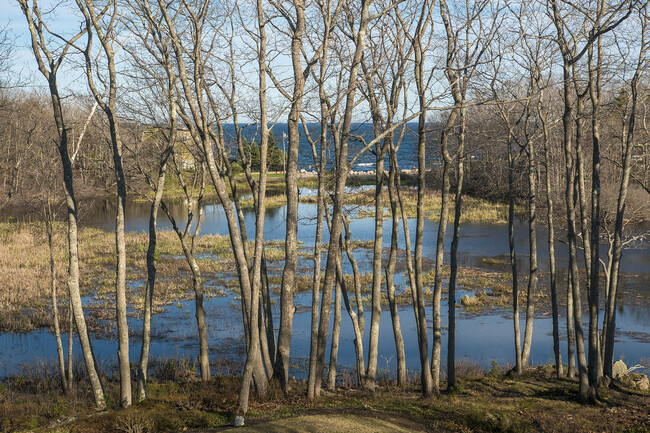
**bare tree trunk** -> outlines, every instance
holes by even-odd
[[[204,293],[201,275],[196,261],[193,257],[192,262],[192,281],[195,294],[195,300],[196,316],[199,340],[199,361],[201,374],[201,378],[204,382],[209,380],[211,378],[209,358],[209,351],[207,337],[206,312],[204,306]]]
[[[553,346],[555,357],[555,366],[556,374],[558,378],[564,375],[560,348],[559,327],[559,314],[557,298],[557,281],[555,255],[555,240],[554,209],[553,192],[550,173],[551,167],[551,160],[548,143],[548,134],[546,121],[541,115],[544,131],[544,152],[546,173],[545,173],[547,208],[548,240],[549,262],[549,272],[551,297],[553,328]]]
[[[572,380],[575,376],[576,371],[575,358],[575,340],[574,315],[573,302],[574,304],[573,292],[570,273],[570,268],[567,275],[567,312],[566,316],[567,318],[567,345],[568,369],[567,376]]]
[[[259,35],[258,67],[259,79],[259,100],[261,135],[260,140],[260,168],[257,197],[255,240],[251,283],[250,330],[250,339],[239,398],[237,412],[242,414],[248,412],[250,386],[254,375],[254,370],[257,370],[255,381],[256,389],[259,394],[265,393],[267,384],[267,377],[262,377],[264,373],[262,365],[259,327],[257,326],[260,295],[261,277],[261,268],[263,256],[264,240],[263,234],[265,211],[265,203],[267,175],[268,133],[267,117],[266,80],[267,69],[266,64],[266,20],[262,0],[257,0],[257,20]]]
[[[522,368],[528,368],[530,352],[532,346],[533,326],[535,310],[534,302],[537,289],[538,270],[537,249],[537,214],[536,210],[537,190],[537,184],[536,173],[537,169],[536,156],[536,149],[534,145],[534,139],[528,140],[528,180],[529,192],[528,196],[529,224],[529,271],[528,286],[526,302],[526,319],[524,339],[521,360]]]
[[[604,342],[604,357],[603,361],[604,373],[607,377],[612,377],[612,369],[616,328],[616,306],[620,265],[622,254],[622,235],[629,180],[631,172],[631,159],[632,149],[635,142],[635,130],[637,111],[637,105],[639,101],[638,93],[640,80],[647,67],[647,54],[650,47],[647,36],[648,22],[648,5],[646,4],[639,14],[641,21],[641,46],[635,72],[630,84],[630,95],[629,100],[630,107],[623,121],[623,147],[622,151],[623,161],[622,173],[617,200],[617,209],[613,245],[612,257],[610,261],[609,284],[607,291],[606,310],[603,328]]]
[[[72,309],[86,367],[90,380],[96,407],[103,410],[106,406],[103,390],[94,358],[93,351],[85,320],[79,286],[78,232],[77,207],[72,184],[72,168],[67,157],[67,144],[59,146],[64,168],[64,184],[66,192],[66,200],[68,207],[68,233],[69,263],[68,290],[70,294]]]
[[[509,136],[507,144],[508,160],[509,209],[508,218],[508,234],[512,281],[513,311],[514,342],[515,344],[515,368],[517,373],[521,374],[523,369],[522,362],[521,342],[519,316],[519,303],[518,274],[516,250],[514,238],[514,209],[515,205],[514,194],[514,178],[515,162],[512,150],[512,143]]]
[[[589,91],[592,104],[592,166],[591,211],[591,245],[590,258],[591,262],[590,289],[588,293],[589,315],[589,327],[588,370],[590,390],[590,398],[598,399],[598,392],[599,378],[603,373],[599,342],[599,282],[600,260],[599,250],[600,240],[600,131],[601,127],[602,75],[603,56],[602,47],[602,37],[598,36],[595,42],[596,47],[595,66],[594,61],[593,44],[589,46],[588,54],[589,74]],[[604,2],[598,2],[598,11],[595,26],[600,28],[600,21],[603,12]]]
[[[357,261],[352,251],[351,238],[351,231],[349,225],[349,221],[347,217],[343,215],[342,220],[345,232],[343,245],[342,243],[342,248],[345,252],[353,272],[353,282],[354,286],[355,302],[357,310],[358,322],[361,338],[363,338],[365,326],[363,303],[363,298],[361,290],[361,277]],[[324,214],[328,215],[327,208]]]
[[[575,186],[577,190],[569,194],[568,190],[571,183],[567,180],[567,197],[571,194],[571,199],[567,198],[567,214],[571,215],[567,217],[569,245],[569,265],[571,270],[570,274],[573,297],[573,309],[575,329],[577,360],[580,387],[579,392],[579,398],[581,402],[587,402],[589,398],[589,382],[586,355],[584,345],[584,338],[582,318],[582,307],[579,274],[577,259],[577,234],[575,220],[575,202],[573,197],[577,194],[581,218],[582,237],[586,271],[589,276],[591,272],[591,266],[588,258],[591,247],[590,242],[589,227],[587,223],[586,196],[584,181],[584,167],[582,149],[582,125],[580,120],[584,102],[579,95],[577,100],[575,138],[576,142],[576,159]],[[571,160],[569,153],[574,151],[570,146],[570,141],[565,141],[565,152],[568,167]],[[590,294],[590,280],[587,278],[587,293]],[[571,178],[567,167],[567,179]],[[574,84],[576,79],[574,76]]]
[[[271,289],[269,283],[266,263],[266,256],[264,252],[262,264],[262,275],[261,280],[262,284],[261,291],[263,310],[263,328],[260,332],[266,335],[266,339],[262,338],[262,342],[265,347],[265,355],[270,359],[265,359],[266,368],[269,373],[273,373],[277,355],[273,316],[272,309]]]
[[[577,203],[580,211],[580,223],[583,246],[583,255],[587,277],[586,281],[587,293],[590,294],[590,288],[591,262],[590,257],[591,245],[590,226],[588,222],[587,193],[585,184],[584,161],[584,156],[582,147],[583,135],[583,117],[586,93],[581,94],[578,92],[575,117],[575,126],[576,154],[578,195],[578,199]],[[574,73],[574,83],[580,79]]]
[[[484,11],[489,2],[466,2],[463,6],[450,10],[446,0],[439,0],[440,12],[446,35],[446,53],[444,72],[454,103],[447,124],[443,130],[443,135],[448,136],[450,129],[455,124],[456,116],[460,117],[458,137],[454,231],[451,248],[449,290],[448,302],[449,308],[448,357],[448,387],[454,387],[455,381],[455,289],[458,268],[457,263],[457,252],[460,235],[460,227],[464,174],[464,155],[467,103],[467,89],[482,55],[484,54],[496,33],[497,20],[493,19],[490,25],[484,25]],[[449,190],[447,183],[452,163],[445,137],[441,142],[444,163],[447,167],[446,174],[447,180],[443,180],[443,206],[445,206],[445,189]],[[441,209],[441,216],[436,263],[436,285],[439,277],[438,261],[442,261],[442,249],[444,245],[444,228],[442,224],[447,224],[446,217],[444,222]],[[470,37],[467,29],[475,27],[479,34]],[[436,339],[436,327],[440,321],[434,318],[434,350]],[[434,356],[433,363],[439,363],[439,352],[437,358]],[[434,387],[438,383],[434,371]],[[459,17],[453,15],[462,11]],[[434,290],[434,309],[436,304]]]
[[[368,350],[368,363],[366,373],[366,378],[363,388],[374,392],[377,372],[377,364],[379,337],[379,325],[381,313],[381,290],[382,278],[383,234],[384,210],[383,190],[384,176],[384,159],[386,147],[381,145],[381,141],[376,144],[375,191],[374,246],[373,250],[372,271],[373,278],[371,300],[371,319]],[[379,120],[376,114],[373,117],[374,131],[376,137],[381,133]],[[378,112],[376,98],[372,98],[370,104],[374,113]]]
[[[295,309],[293,302],[293,288],[295,284],[295,274],[298,262],[297,247],[298,212],[298,165],[300,137],[298,128],[305,83],[305,77],[301,66],[302,46],[302,39],[305,26],[305,0],[293,0],[293,4],[296,14],[291,34],[291,52],[294,86],[290,112],[287,125],[289,143],[286,176],[287,209],[286,222],[285,257],[285,264],[282,276],[280,306],[280,327],[278,337],[277,370],[284,393],[288,392],[288,375],[291,340],[293,317]]]
[[[537,113],[542,125],[545,175],[545,189],[547,205],[548,242],[549,260],[549,273],[551,298],[553,329],[553,347],[555,358],[555,367],[556,375],[559,379],[564,374],[560,347],[559,326],[559,314],[557,296],[557,280],[555,248],[554,203],[551,170],[552,172],[552,163],[549,147],[549,129],[547,115],[542,108],[542,103],[544,92],[543,87],[536,78],[536,85],[539,93],[539,97],[537,101]]]
[[[69,389],[72,390],[73,384],[73,338],[74,320],[72,304],[73,303],[69,302],[68,309],[69,309],[68,320],[69,333],[68,338],[68,370],[67,368],[68,379],[67,381]]]
[[[114,170],[117,188],[116,195],[117,201],[115,234],[116,244],[116,281],[115,285],[116,301],[116,317],[118,333],[118,360],[120,375],[120,403],[123,408],[131,405],[132,401],[129,354],[129,337],[126,313],[127,308],[126,291],[126,269],[125,222],[126,187],[124,171],[122,163],[122,143],[119,135],[116,103],[117,93],[117,75],[115,65],[115,56],[114,45],[116,18],[119,14],[119,9],[116,1],[112,1],[102,10],[97,13],[96,6],[89,0],[77,0],[77,6],[82,13],[86,23],[88,42],[84,50],[86,75],[88,83],[94,98],[105,113],[109,122],[109,128],[113,157]],[[91,52],[93,33],[99,39],[101,46],[101,51],[105,58],[108,72],[107,90],[108,102],[104,102],[104,97],[95,86],[93,73],[95,54]],[[108,28],[103,28],[103,18],[108,18]]]
[[[400,174],[396,153],[391,145],[391,165],[394,169],[396,174],[395,179],[395,193],[401,212],[402,226],[404,230],[406,259],[408,275],[412,293],[414,313],[417,321],[418,340],[421,368],[421,384],[423,397],[427,398],[431,396],[432,392],[433,382],[429,359],[428,342],[428,331],[426,319],[426,310],[423,287],[416,284],[416,278],[412,261],[412,252],[410,238],[410,233],[406,211],[401,195]]]
[[[588,390],[589,386],[588,381],[586,359],[584,345],[582,323],[582,311],[577,260],[577,255],[575,221],[575,208],[574,195],[576,192],[576,180],[572,154],[572,146],[570,121],[566,118],[570,116],[570,101],[565,92],[565,124],[565,155],[567,163],[566,175],[567,183],[565,195],[566,199],[569,249],[569,277],[573,300],[573,319],[575,328],[575,342],[577,354],[577,361],[580,387],[579,388],[579,397],[581,402],[586,402],[588,398]]]
[[[446,209],[445,204],[444,179],[443,183],[443,205],[440,218],[443,230],[438,232],[438,237],[436,257],[436,274],[433,299],[433,344],[431,360],[429,365],[428,344],[428,329],[426,323],[422,261],[422,253],[424,218],[424,204],[426,161],[426,89],[424,73],[424,66],[426,51],[425,33],[431,24],[433,30],[431,15],[435,1],[427,1],[422,4],[414,36],[409,38],[414,52],[414,74],[417,90],[420,113],[418,120],[418,174],[417,179],[418,187],[415,245],[415,267],[410,274],[411,284],[417,294],[418,343],[421,367],[421,375],[422,397],[427,398],[432,396],[433,392],[439,393],[439,368],[441,335],[440,304],[442,285],[442,269],[444,238],[448,214],[448,198]],[[408,225],[403,204],[401,203],[407,250],[407,255],[411,255],[409,234],[407,229]],[[441,238],[443,243],[443,248],[439,247]],[[443,176],[447,181],[447,193],[448,191],[448,179]]]
[[[357,380],[361,386],[365,376],[365,365],[363,343],[363,329],[360,324],[360,320],[358,320],[357,315],[351,305],[345,281],[343,278],[341,259],[338,260],[336,272],[341,285],[341,289],[344,302],[352,323],[355,337],[354,343],[355,347],[356,362],[357,368]]]
[[[57,81],[57,71],[68,51],[73,45],[67,44],[55,61],[47,62],[51,69],[47,68],[43,56],[52,59],[51,53],[43,41],[43,22],[39,8],[35,5],[31,8],[26,0],[20,0],[20,5],[29,27],[33,51],[40,71],[48,81],[49,88],[55,122],[57,127],[58,139],[57,147],[61,158],[64,188],[68,219],[68,279],[67,283],[70,301],[91,386],[96,407],[103,410],[106,406],[103,390],[92,352],[92,348],[85,321],[79,286],[78,222],[77,205],[74,193],[73,174],[72,165],[68,151],[68,138]],[[70,41],[73,43],[82,36],[84,32],[80,32]],[[32,16],[32,10],[36,17]]]
[[[314,262],[312,286],[311,327],[308,384],[308,397],[313,400],[316,380],[318,380],[319,374],[315,369],[317,364],[318,338],[318,327],[319,319],[318,311],[321,287],[321,268],[322,246],[323,220],[325,208],[325,158],[327,146],[327,120],[325,116],[327,109],[324,105],[324,80],[319,81],[319,91],[321,95],[321,113],[320,138],[320,160],[318,165],[318,177],[317,210],[316,216],[317,220],[313,257]],[[325,67],[321,65],[321,76],[325,71]],[[315,148],[313,151],[315,156]]]
[[[50,266],[51,292],[54,326],[59,364],[59,372],[61,376],[61,380],[62,390],[64,394],[68,394],[70,390],[66,377],[66,371],[64,355],[61,336],[58,309],[57,290],[56,273],[56,269],[53,246],[53,217],[50,206],[49,197],[48,200],[45,218],[46,228],[46,233],[48,242]]]
[[[200,268],[196,259],[195,252],[196,241],[200,234],[204,215],[203,200],[205,188],[206,168],[204,161],[195,173],[195,178],[191,185],[196,185],[198,176],[200,176],[200,189],[197,200],[195,199],[193,189],[189,189],[184,179],[182,168],[177,162],[175,154],[172,154],[172,160],[177,179],[184,193],[187,204],[187,220],[184,231],[180,229],[175,219],[164,202],[160,201],[160,205],[170,221],[173,229],[179,239],[184,256],[191,273],[192,285],[195,296],[195,317],[197,321],[197,327],[199,343],[199,362],[202,381],[207,381],[211,378],[210,369],[206,317],[204,305],[204,294]],[[195,206],[198,213],[196,225],[191,232],[194,219],[194,210]]]
[[[387,294],[391,316],[397,359],[397,385],[400,389],[406,386],[406,362],[405,355],[404,340],[402,335],[399,317],[399,313],[395,296],[395,287],[393,281],[393,274],[388,267],[385,268],[387,284]]]
[[[262,362],[267,380],[271,381],[274,369],[274,364],[271,358],[271,353],[269,347],[269,339],[265,338],[268,334],[266,323],[266,317],[264,313],[264,296],[261,296],[259,304],[258,320],[260,339],[260,346]],[[264,284],[261,285],[260,296],[264,289]]]
[[[337,362],[339,345],[341,321],[341,282],[337,279],[335,293],[334,321],[333,325],[332,338],[330,352],[330,359],[328,373],[327,389],[330,391],[334,391],[336,383]]]
[[[326,83],[328,79],[329,45],[332,32],[333,16],[337,16],[342,2],[339,2],[333,14],[329,4],[320,3],[319,7],[324,27],[322,34],[322,49],[318,58],[319,71],[317,78],[315,71],[313,75],[318,85],[320,116],[319,144],[320,154],[317,158],[316,146],[308,134],[309,130],[303,119],[303,126],[307,137],[311,145],[314,164],[317,168],[318,180],[316,224],[316,231],[313,256],[314,261],[312,287],[311,326],[309,368],[307,390],[307,398],[312,401],[316,396],[315,392],[316,384],[323,371],[318,371],[319,329],[319,314],[318,310],[320,297],[321,286],[322,238],[325,212],[328,207],[325,187],[326,177],[326,158],[328,147],[327,135],[328,123],[332,115],[328,105],[328,98],[326,88]],[[349,312],[349,301],[346,294],[346,306]],[[333,139],[337,142],[337,134],[333,133]],[[331,125],[335,125],[334,120]]]
[[[557,1],[551,0],[552,21],[557,31],[557,42],[562,54],[563,64],[563,97],[564,107],[562,120],[563,124],[563,140],[566,168],[566,179],[565,198],[566,204],[569,251],[569,276],[571,291],[573,295],[573,310],[575,326],[576,347],[578,358],[579,380],[579,400],[585,403],[588,399],[589,385],[583,336],[581,309],[581,301],[577,260],[577,240],[575,219],[576,165],[579,173],[580,167],[580,160],[574,161],[573,155],[574,153],[572,120],[574,99],[572,96],[575,89],[571,89],[571,68],[578,59],[571,51],[564,35],[565,29],[565,22],[559,11]],[[580,134],[576,134],[576,141],[578,152],[578,158],[580,158]],[[578,110],[580,107],[580,100],[578,100]],[[582,240],[587,242],[587,237]],[[585,228],[583,223],[583,233]]]
[[[348,149],[352,119],[352,112],[355,105],[355,96],[357,85],[357,79],[365,45],[365,39],[369,21],[369,3],[363,1],[359,21],[359,27],[356,33],[354,57],[352,61],[346,93],[344,116],[341,131],[342,137],[336,167],[336,177],[333,204],[332,223],[324,281],[323,296],[319,325],[318,348],[315,371],[319,378],[314,382],[314,388],[308,388],[308,398],[312,399],[319,395],[322,382],[320,378],[323,368],[327,339],[329,318],[331,306],[331,295],[336,269],[337,258],[340,254],[339,243],[335,241],[342,235],[343,197],[349,169],[348,160]]]
[[[149,222],[149,242],[147,252],[147,282],[145,288],[143,312],[143,321],[142,344],[138,368],[136,395],[137,401],[142,401],[147,398],[146,388],[146,384],[148,373],[149,352],[151,339],[151,321],[154,291],[156,278],[155,253],[157,238],[157,219],[158,211],[162,198],[165,182],[167,166],[167,158],[165,158],[159,169],[154,199],[151,206]]]
[[[404,344],[395,294],[394,277],[398,251],[399,225],[400,217],[398,211],[397,195],[395,191],[395,177],[400,175],[391,163],[389,171],[388,185],[392,219],[391,242],[391,247],[389,255],[388,264],[385,269],[387,293],[393,328],[397,359],[397,383],[400,388],[406,386],[406,364]],[[416,312],[417,310],[417,302],[415,298],[413,304]],[[419,329],[419,321],[416,313],[416,324]],[[391,135],[387,140],[391,143],[393,139]],[[415,292],[411,290],[412,296]]]
[[[456,298],[456,285],[458,268],[457,257],[458,246],[460,237],[460,224],[462,208],[462,201],[464,174],[465,132],[466,126],[466,109],[464,106],[460,108],[460,119],[459,142],[457,151],[456,184],[455,204],[454,213],[454,228],[451,247],[450,258],[450,273],[448,293],[448,336],[447,371],[447,382],[448,388],[453,389],[456,383],[455,360],[455,345],[456,339],[455,334],[456,330],[455,325],[456,314],[455,310]],[[464,103],[465,96],[463,93],[462,98],[459,102]]]
[[[433,344],[431,364],[431,369],[433,392],[440,394],[440,367],[442,332],[440,300],[441,302],[443,273],[444,247],[450,204],[450,174],[451,158],[448,151],[448,140],[451,128],[454,124],[457,116],[457,111],[453,109],[441,134],[441,146],[443,158],[442,186],[441,195],[441,206],[436,245],[436,255],[433,298]],[[418,292],[422,286],[422,271],[421,258],[423,223],[423,204],[424,174],[423,169],[418,169],[423,172],[418,174],[418,187],[423,189],[418,192],[418,213],[416,229],[416,281],[419,287]],[[424,144],[419,152],[419,159],[424,160]]]

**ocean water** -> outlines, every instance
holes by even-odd
[[[376,167],[376,157],[372,150],[361,151],[364,147],[364,142],[370,142],[374,137],[372,123],[356,123],[352,125],[349,149],[348,162],[352,161],[360,152],[360,155],[353,165],[352,170],[361,172],[374,171]],[[411,169],[417,166],[417,124],[409,123],[404,126],[405,132],[401,143],[398,138],[402,127],[396,129],[394,142],[398,149],[397,153],[400,169]],[[300,140],[298,168],[310,171],[315,171],[315,165],[311,146],[304,131],[304,127],[300,125]],[[271,128],[280,149],[286,149],[288,145],[287,128],[287,123],[277,123]],[[433,130],[428,134],[427,147],[427,164],[431,163],[437,159],[435,150],[437,141],[437,133]],[[225,124],[224,133],[226,137],[226,144],[232,155],[236,155],[236,149],[234,140],[235,134],[235,128],[233,124]],[[332,169],[335,156],[334,147],[330,131],[328,131],[328,145],[326,149],[327,169]],[[259,131],[256,124],[242,128],[243,136],[248,140],[259,141]],[[320,124],[308,124],[308,131],[311,137],[315,139],[320,136]],[[384,162],[384,167],[388,170],[388,157]],[[320,149],[317,142],[317,154],[320,158]]]

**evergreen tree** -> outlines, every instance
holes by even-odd
[[[283,168],[284,153],[279,147],[273,132],[269,132],[268,139],[268,147],[267,166],[269,171],[282,171]],[[245,137],[243,146],[247,160],[251,167],[251,170],[255,171],[259,171],[260,167],[260,150],[259,143],[251,142],[250,143]]]

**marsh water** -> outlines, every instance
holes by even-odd
[[[650,247],[646,246],[624,251],[622,264],[621,295],[618,302],[615,359],[623,358],[628,365],[634,365],[650,358]],[[514,341],[511,311],[507,308],[490,307],[469,313],[458,304],[456,347],[458,360],[468,359],[488,368],[495,362],[503,366],[514,364]],[[206,299],[210,354],[216,372],[237,373],[245,358],[240,303],[237,293],[224,287],[223,281],[230,276],[203,274],[207,285],[215,295]],[[198,348],[193,300],[181,300],[165,307],[152,318],[151,355],[155,357],[185,357],[196,359]],[[503,260],[508,255],[507,224],[469,223],[461,224],[461,238],[459,246],[459,264],[489,271],[507,271]],[[0,334],[0,376],[19,372],[21,363],[31,363],[38,360],[55,361],[56,347],[54,335],[47,330],[37,330],[23,334]],[[291,374],[304,378],[309,350],[311,293],[300,293],[295,296],[297,312],[294,318],[291,353],[295,367]],[[533,364],[553,364],[552,325],[549,297],[538,302],[534,328],[531,360]],[[406,305],[400,308],[400,320],[405,342],[407,368],[415,370],[419,368],[416,328],[412,306]],[[395,351],[390,314],[384,306],[380,324],[379,367],[388,371],[396,367]],[[300,203],[298,238],[304,251],[314,251],[316,205]],[[354,335],[349,317],[343,308],[338,362],[341,367],[354,367]],[[82,224],[112,231],[114,227],[114,205],[110,202],[100,202],[83,219]],[[357,206],[347,209],[352,217],[350,228],[353,240],[367,241],[374,239],[374,218],[360,217],[360,211],[369,210]],[[285,237],[285,206],[266,210],[265,241],[283,241]],[[214,203],[206,205],[201,234],[229,234],[222,208]],[[130,202],[127,207],[126,229],[130,232],[147,232],[149,208],[148,203]],[[116,362],[117,342],[112,332],[92,337],[96,357],[107,363]],[[515,238],[521,272],[527,272],[528,252],[528,224],[519,220],[515,225]],[[425,220],[423,254],[431,267],[435,256],[436,220]],[[134,313],[129,319],[131,342],[130,355],[133,362],[138,360],[140,348],[141,318]],[[548,259],[546,234],[542,228],[539,233],[540,285],[546,286]],[[372,250],[358,247],[353,251],[363,274],[371,271]],[[567,254],[566,245],[557,242],[557,263],[562,270],[566,269]],[[169,206],[176,219],[182,221],[186,213],[185,204],[178,202]],[[299,273],[310,276],[313,262],[305,256],[298,265]],[[384,250],[390,246],[390,220],[384,220]],[[254,212],[246,212],[245,219],[249,234],[254,232]],[[398,271],[395,283],[398,291],[406,290],[406,278]],[[270,264],[269,273],[279,275],[282,271],[282,261]],[[161,212],[158,229],[168,230],[172,227]],[[369,332],[370,312],[366,301],[365,349]],[[447,301],[443,295],[442,316],[443,328],[447,322]],[[279,299],[275,299],[274,316],[276,331],[279,323]],[[446,359],[446,330],[443,330],[442,360]],[[472,292],[460,286],[456,299]],[[432,310],[430,304],[427,308],[427,319],[431,327]],[[411,236],[415,234],[415,219],[409,221]],[[566,342],[562,342],[563,360],[566,364]],[[562,335],[566,324],[563,314],[560,320]],[[404,249],[404,238],[401,232],[399,249]],[[134,290],[142,290],[143,282],[134,285]],[[448,253],[451,235],[450,226],[446,249]],[[307,195],[314,192],[303,188],[301,195]],[[520,317],[523,330],[525,316],[522,310]],[[328,234],[325,228],[324,242],[328,242]],[[347,274],[352,271],[345,260]]]

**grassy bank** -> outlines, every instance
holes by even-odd
[[[0,223],[0,332],[26,332],[37,328],[52,327],[52,322],[49,253],[42,223]],[[96,332],[103,330],[102,322],[114,319],[114,282],[115,275],[114,234],[93,228],[83,228],[79,230],[80,285],[82,294],[90,297],[86,302],[90,329]],[[512,303],[511,278],[506,266],[496,258],[487,258],[483,268],[459,267],[458,289],[464,292],[460,304],[465,311],[476,315],[490,309],[508,308]],[[190,272],[175,232],[161,230],[157,235],[156,263],[157,279],[154,300],[154,313],[183,299],[193,299]],[[203,235],[197,239],[196,254],[203,278],[206,297],[239,294],[235,264],[228,236]],[[129,304],[137,311],[143,307],[146,276],[146,254],[149,236],[144,233],[126,233],[127,259],[127,295]],[[55,256],[59,304],[62,317],[67,317],[67,257],[66,226],[58,223],[55,228]],[[277,295],[280,284],[284,251],[282,241],[266,242],[266,250],[271,288]],[[297,295],[312,290],[312,248],[304,245],[300,250],[301,260],[294,290]],[[405,278],[404,283],[397,286],[397,300],[400,305],[409,306],[411,300],[403,252],[399,252],[397,273]],[[427,300],[431,297],[434,277],[433,262],[427,258],[424,262],[424,281]],[[373,275],[366,269],[360,273],[361,292],[365,303],[369,300]],[[372,252],[373,243],[368,241],[354,241],[351,246],[359,261]],[[540,275],[540,290],[535,294],[538,301],[548,298],[544,275]],[[526,275],[521,275],[520,298],[525,299]],[[354,287],[353,276],[345,274],[347,287]],[[447,265],[443,269],[443,278],[447,277],[449,270]],[[383,255],[388,256],[389,250],[385,246]],[[382,303],[389,305],[385,295]],[[65,331],[67,320],[62,325]]]
[[[506,204],[466,195],[463,199],[463,221],[502,223],[507,223],[508,208]],[[267,208],[279,207],[286,203],[285,188],[285,181],[283,173],[270,173],[267,178],[267,195],[266,204]],[[425,217],[429,219],[438,219],[441,205],[440,191],[434,190],[426,190],[424,207]],[[374,190],[361,190],[346,195],[345,200],[347,205],[374,206],[375,196]],[[309,188],[313,190],[313,195],[300,197],[300,201],[304,203],[315,203],[318,183],[315,174],[301,174],[298,183],[299,188]],[[164,200],[185,200],[185,194],[175,177],[168,175],[164,193]],[[402,191],[402,196],[408,217],[412,218],[416,217],[417,193],[416,189],[404,187]],[[239,194],[252,194],[244,174],[240,174],[235,178]],[[374,185],[374,178],[363,175],[358,175],[351,180],[354,185]],[[211,183],[206,182],[205,198],[212,201],[217,200],[217,195]],[[253,209],[253,197],[248,197],[242,200],[242,207],[246,209]],[[134,200],[145,201],[151,194],[147,190],[133,196]],[[359,212],[359,217],[374,217],[374,212],[364,211]],[[327,176],[326,183],[333,188],[333,178]],[[388,193],[386,187],[383,193],[386,205],[388,205]],[[412,180],[411,176],[405,175],[404,180],[406,186]],[[453,197],[452,197],[450,217],[450,222],[453,222]],[[516,210],[518,215],[523,215],[524,209],[518,206]],[[385,217],[389,217],[389,207],[385,211]],[[228,183],[228,191],[232,192]]]
[[[503,224],[507,223],[508,208],[506,204],[469,196],[464,196],[462,207],[462,221],[469,222],[479,222]],[[441,203],[441,192],[436,190],[426,190],[424,200],[424,213],[426,219],[437,221],[440,215]],[[353,205],[374,208],[375,200],[375,190],[362,190],[346,195],[344,199],[346,205],[353,206]],[[402,199],[408,218],[415,218],[417,214],[417,190],[403,188],[402,193]],[[362,209],[355,216],[359,218],[374,218],[374,209]],[[383,191],[383,197],[386,207],[384,211],[384,218],[390,218],[389,196],[387,191]],[[454,200],[453,196],[450,203],[449,222],[454,222]],[[316,203],[316,196],[301,197],[301,203]],[[525,210],[519,206],[515,209],[517,215],[523,215]]]
[[[650,431],[650,394],[618,387],[602,390],[602,402],[596,406],[582,406],[576,400],[578,384],[574,380],[554,378],[551,367],[536,367],[520,377],[510,377],[497,365],[487,372],[468,361],[459,366],[460,378],[456,389],[429,400],[422,400],[419,396],[416,372],[411,372],[411,380],[406,388],[398,389],[390,377],[382,376],[376,394],[369,394],[345,385],[313,402],[306,401],[304,381],[294,381],[292,392],[283,396],[276,383],[272,383],[268,395],[263,401],[254,397],[245,420],[251,431],[286,431],[291,424],[294,431],[331,431],[335,426],[345,428],[345,415],[383,420],[408,431],[463,432],[612,432],[642,433]],[[107,411],[97,412],[92,409],[92,399],[82,377],[78,377],[74,392],[69,396],[60,395],[53,374],[32,367],[31,373],[10,378],[0,390],[0,417],[4,431],[65,432],[91,433],[126,432],[218,431],[232,424],[240,380],[232,376],[218,376],[205,384],[197,380],[194,366],[179,360],[158,361],[154,366],[149,387],[150,399],[125,410],[116,409],[119,399],[119,380],[103,374],[109,407]],[[320,430],[300,421],[300,417],[320,414]]]
[[[34,223],[26,224],[0,223],[0,331],[23,332],[52,325],[49,254],[42,224]],[[82,228],[79,232],[80,286],[82,295],[90,295],[105,308],[89,308],[91,324],[95,314],[109,317],[109,309],[114,308],[115,246],[114,235],[98,229]],[[176,234],[170,231],[160,231],[157,235],[156,263],[157,271],[157,281],[154,307],[170,304],[180,298],[188,297],[191,290],[190,273]],[[128,303],[138,309],[143,306],[143,290],[146,279],[146,254],[149,235],[130,233],[126,235]],[[204,235],[197,239],[196,251],[200,268],[205,275],[236,272],[229,239],[225,236]],[[67,256],[66,229],[63,223],[55,226],[55,260],[57,271],[57,282],[63,317],[67,317]],[[268,249],[267,257],[271,262],[283,257],[271,243]],[[211,288],[206,286],[206,296],[212,296]]]

